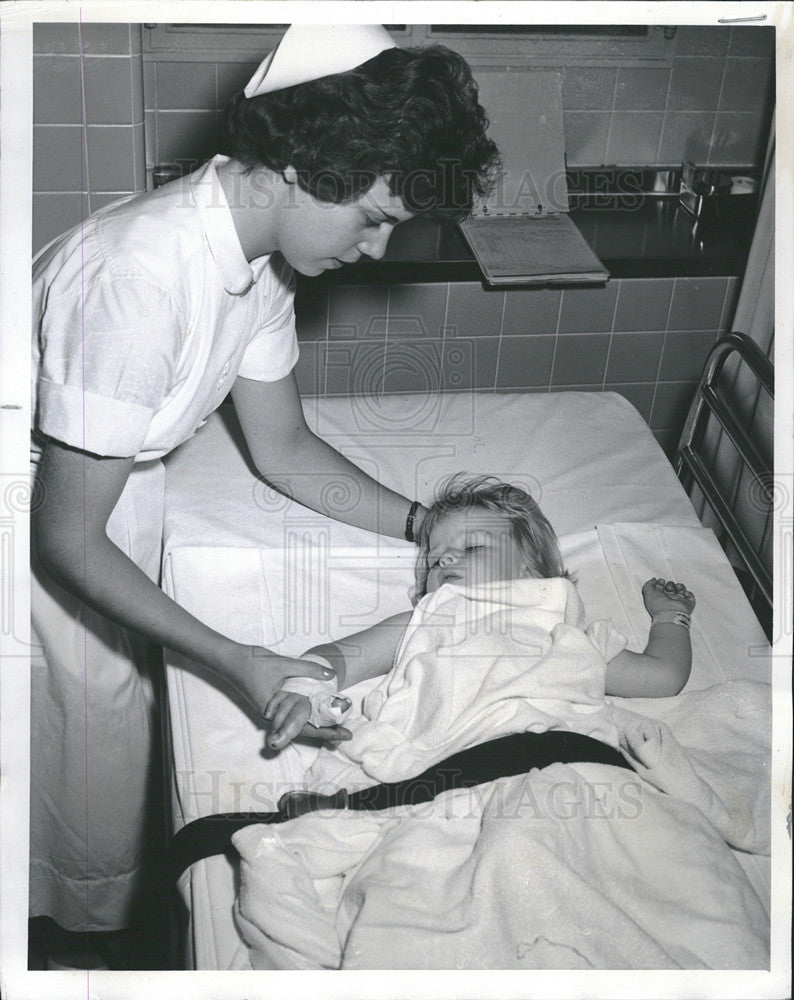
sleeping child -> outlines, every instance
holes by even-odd
[[[304,655],[332,665],[338,677],[334,684],[290,677],[267,705],[265,717],[272,724],[267,746],[280,750],[300,734],[311,735],[314,727],[345,724],[335,749],[323,749],[307,776],[307,792],[292,792],[281,798],[281,810],[290,816],[321,807],[379,808],[404,801],[394,797],[410,778],[436,774],[441,761],[449,774],[476,773],[478,781],[540,767],[553,760],[582,760],[651,767],[661,752],[659,730],[651,724],[620,733],[604,696],[663,697],[677,694],[688,680],[691,665],[690,618],[696,599],[683,584],[652,577],[641,589],[651,621],[648,642],[642,654],[626,650],[626,641],[607,620],[585,625],[583,603],[562,563],[556,533],[528,493],[493,477],[457,475],[444,484],[419,529],[414,608],[356,634],[314,648]],[[339,696],[337,690],[383,675],[382,680],[363,698],[360,714],[350,712],[350,699]]]
[[[280,797],[278,812],[208,817],[200,831],[216,853],[234,846],[241,864],[234,914],[252,969],[562,969],[759,968],[768,963],[767,920],[758,894],[727,845],[758,852],[769,834],[761,768],[754,772],[764,796],[735,784],[743,769],[717,745],[704,756],[701,741],[686,748],[662,718],[710,733],[748,725],[757,733],[759,691],[738,699],[721,685],[675,700],[689,678],[691,655],[689,624],[696,600],[683,584],[653,577],[641,588],[651,627],[644,652],[633,653],[607,620],[586,624],[578,592],[562,563],[558,542],[549,523],[526,492],[492,478],[456,477],[443,488],[420,526],[414,609],[352,636],[313,648],[311,654],[336,668],[343,692],[295,689],[289,680],[269,704],[269,743],[277,748],[336,719],[349,700],[359,702],[344,719],[350,739],[318,752],[303,787]],[[663,699],[657,719],[648,700]]]

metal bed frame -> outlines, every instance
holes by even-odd
[[[697,488],[717,521],[716,534],[731,558],[738,577],[767,634],[771,636],[773,589],[770,545],[768,558],[764,558],[748,535],[749,524],[743,522],[736,508],[740,484],[748,472],[752,483],[753,510],[766,538],[771,530],[774,501],[773,468],[750,433],[737,419],[730,395],[737,378],[720,380],[727,362],[735,357],[735,374],[750,372],[755,379],[754,400],[749,419],[754,419],[762,393],[774,400],[774,371],[772,363],[753,340],[743,333],[733,332],[722,337],[712,348],[708,357],[678,445],[674,465],[680,480],[691,497]],[[727,436],[739,458],[739,467],[731,484],[719,484],[706,452],[707,436]],[[734,565],[737,556],[741,561],[741,567]]]

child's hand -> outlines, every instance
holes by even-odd
[[[331,726],[319,728],[306,724],[312,713],[311,701],[304,695],[280,689],[270,700],[264,714],[265,719],[271,722],[271,731],[267,741],[267,746],[272,749],[281,750],[290,744],[296,737],[302,733],[313,738],[323,738],[334,741],[350,739],[352,734],[342,726]],[[338,703],[342,709],[350,706],[347,698],[335,698],[334,703]]]
[[[635,764],[640,763],[643,767],[651,769],[659,763],[664,749],[664,732],[662,724],[654,720],[636,716],[629,725],[619,732],[619,745],[624,754]]]
[[[651,617],[662,612],[677,611],[691,614],[695,606],[695,597],[683,584],[658,578],[652,578],[643,585],[642,593],[645,606]]]

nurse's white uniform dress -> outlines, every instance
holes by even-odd
[[[197,172],[153,192],[112,204],[45,248],[34,262],[33,329],[34,462],[43,435],[99,456],[135,457],[136,466],[108,524],[109,537],[153,579],[158,579],[165,475],[159,459],[192,435],[224,398],[237,375],[268,382],[286,377],[297,360],[291,268],[277,255],[246,261],[215,168],[226,158],[216,157]],[[156,719],[150,670],[160,661],[157,650],[94,612],[46,578],[34,563],[33,593],[32,724],[30,915],[48,915],[70,930],[112,930],[130,926],[140,887]]]

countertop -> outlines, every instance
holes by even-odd
[[[680,206],[676,195],[613,196],[572,198],[571,217],[613,278],[731,276],[743,274],[752,236],[756,200],[754,196],[733,196],[722,198],[716,206],[718,218],[697,221]],[[396,226],[382,261],[363,260],[310,280],[334,284],[482,281],[481,273],[457,225],[416,218]]]

